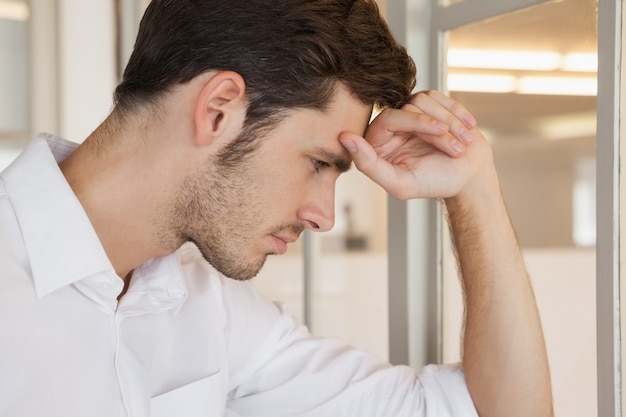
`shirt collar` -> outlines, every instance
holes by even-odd
[[[117,310],[128,316],[172,309],[176,311],[181,307],[187,296],[187,289],[183,277],[183,273],[176,253],[164,257],[151,259],[135,269],[127,292],[121,300]]]
[[[47,134],[40,134],[32,140],[23,153],[4,171],[0,174],[14,209],[23,237],[29,259],[37,295],[41,297],[69,284],[101,272],[112,272],[113,268],[89,219],[59,168],[58,163],[71,154],[78,145]]]

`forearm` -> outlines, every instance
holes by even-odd
[[[487,172],[481,186],[445,201],[458,258],[466,302],[466,317],[463,344],[463,364],[469,390],[481,417],[510,416],[552,416],[552,403],[549,372],[544,340],[534,296],[515,234],[502,199],[495,174]]]
[[[479,130],[473,117],[461,104],[438,92],[432,90],[418,93],[400,110],[388,109],[375,118],[367,129],[365,138],[345,132],[340,139],[351,155],[357,168],[397,198],[444,198],[457,251],[466,299],[466,315],[463,362],[468,387],[481,417],[547,417],[552,415],[552,402],[547,357],[541,326],[533,293],[516,238],[501,196],[489,143]]]

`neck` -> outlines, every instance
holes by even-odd
[[[168,193],[167,186],[159,176],[159,158],[151,153],[153,147],[146,146],[146,138],[135,134],[141,129],[132,129],[122,130],[109,118],[81,144],[71,156],[60,164],[60,168],[91,221],[105,251],[119,276],[123,278],[129,276],[133,269],[149,259],[167,254],[177,248],[162,248],[157,240],[159,223],[156,215],[164,204],[162,200]]]

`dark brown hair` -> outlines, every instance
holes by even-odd
[[[116,107],[122,112],[131,112],[137,107],[156,102],[174,86],[184,83],[208,70],[233,70],[245,79],[248,104],[246,125],[267,125],[284,110],[295,108],[311,108],[323,110],[333,97],[337,81],[341,82],[364,103],[384,107],[399,107],[407,101],[415,83],[415,67],[405,49],[395,41],[381,16],[374,0],[153,0],[144,14],[134,49],[124,73],[122,82],[115,91]]]

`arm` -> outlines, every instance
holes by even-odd
[[[378,357],[356,349],[337,339],[315,337],[303,326],[290,316],[283,306],[271,303],[261,297],[243,282],[224,279],[222,287],[226,325],[225,351],[228,355],[229,390],[227,408],[236,415],[264,417],[296,416],[303,417],[336,416],[371,417],[403,416],[440,417],[476,417],[462,371],[456,366],[426,366],[418,376],[414,370],[406,366],[392,366]]]
[[[484,173],[489,175],[479,189],[469,191],[445,200],[451,231],[455,243],[466,301],[465,328],[463,343],[463,364],[469,389],[479,414],[484,417],[505,415],[548,416],[552,414],[552,405],[547,358],[540,321],[532,290],[514,232],[505,209],[494,173]]]
[[[389,110],[372,122],[364,138],[348,133],[343,134],[341,140],[353,156],[356,166],[395,197],[403,199],[426,197],[444,199],[458,259],[466,301],[465,330],[463,345],[463,363],[467,385],[480,417],[511,416],[552,416],[552,404],[547,356],[539,317],[534,297],[517,241],[502,199],[490,147],[475,125],[473,117],[459,104],[437,92],[419,93],[400,110]]]

